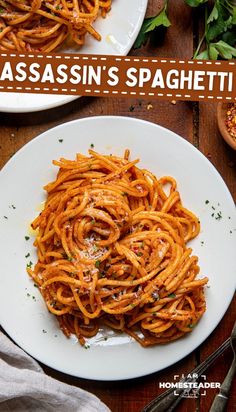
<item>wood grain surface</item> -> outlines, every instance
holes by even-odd
[[[134,117],[151,121],[166,127],[177,133],[196,146],[213,164],[222,176],[236,201],[236,153],[228,147],[219,134],[216,121],[216,105],[212,103],[179,102],[119,98],[90,98],[81,98],[61,107],[31,114],[18,114],[0,113],[0,167],[3,167],[10,157],[26,143],[42,132],[54,126],[74,119],[98,115],[117,115]],[[173,382],[174,374],[187,373],[213,351],[229,336],[236,317],[235,298],[223,319],[209,338],[193,353],[174,365],[158,373],[138,379],[120,382],[100,382],[74,378],[51,369],[42,365],[45,372],[61,381],[83,388],[97,395],[109,406],[112,412],[138,412],[164,389],[159,389],[159,382]],[[191,58],[198,36],[198,20],[200,15],[184,4],[183,0],[171,0],[169,4],[169,17],[172,23],[171,27],[164,33],[158,30],[150,43],[141,49],[131,51],[132,55],[156,56],[165,57]],[[215,389],[209,389],[206,396],[202,396],[197,399],[184,399],[175,410],[181,412],[207,412],[216,393]],[[232,352],[228,349],[207,373],[207,381],[213,381],[222,382],[226,374],[232,359]],[[234,382],[228,406],[228,412],[236,411],[236,386]],[[156,14],[163,1],[149,0],[148,16]]]

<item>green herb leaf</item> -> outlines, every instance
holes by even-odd
[[[207,41],[209,42],[215,39],[220,35],[225,32],[230,25],[231,25],[232,17],[230,16],[228,20],[225,21],[220,13],[218,19],[211,23],[207,31],[206,36]]]
[[[201,5],[202,4],[206,3],[209,0],[185,0],[185,3],[192,7],[197,7]]]
[[[175,298],[176,296],[176,294],[174,293],[172,293],[168,295],[168,298]]]
[[[234,47],[235,43],[236,35],[236,22],[235,20],[234,27],[233,25],[232,29],[228,30],[224,33],[223,32],[222,39],[223,41],[227,43],[231,46]]]
[[[154,30],[156,28],[160,26],[168,27],[172,24],[171,23],[166,13],[166,6],[165,6],[161,13],[156,16],[148,21],[148,24],[147,22],[145,33],[147,33]]]
[[[214,45],[216,49],[219,53],[222,58],[227,59],[231,59],[234,57],[236,57],[236,48],[233,47],[221,40],[216,43],[214,43]]]
[[[209,58],[208,50],[204,50],[204,51],[200,53],[200,54],[196,56],[196,59],[201,60],[208,60]]]
[[[213,44],[210,44],[209,47],[209,58],[212,60],[217,60],[218,58],[219,53]]]
[[[171,24],[170,20],[168,19],[167,12],[167,8],[168,0],[166,0],[163,8],[162,11],[155,16],[147,18],[144,21],[138,36],[135,42],[134,47],[135,49],[139,48],[143,45],[145,45],[149,37],[150,32],[154,31],[157,27],[163,26],[168,28]]]
[[[144,45],[145,45],[149,37],[150,36],[146,33],[146,29],[151,19],[150,18],[146,18],[148,19],[145,19],[138,35],[134,44],[134,48],[136,49],[140,48]]]
[[[209,24],[215,20],[217,20],[219,16],[218,8],[217,5],[218,7],[218,2],[216,2],[211,13],[210,14],[207,20],[207,24]]]

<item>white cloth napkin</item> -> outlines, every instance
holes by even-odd
[[[108,412],[111,410],[95,396],[87,391],[62,383],[44,374],[42,369],[37,362],[9,340],[4,334],[0,332],[0,411],[3,412],[67,412]]]

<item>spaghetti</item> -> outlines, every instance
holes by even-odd
[[[85,37],[88,32],[91,35],[97,40],[101,40],[101,35],[93,28],[93,23],[97,18],[100,13],[104,18],[111,7],[111,0],[35,0],[31,1],[27,0],[20,0],[16,1],[10,0],[0,0],[0,50],[11,51],[28,52],[32,51],[51,52],[60,46],[66,41],[68,46],[69,44],[81,46],[85,43]]]
[[[157,179],[149,170],[142,170],[136,166],[138,160],[129,161],[129,151],[122,157],[102,155],[90,149],[88,157],[78,153],[75,160],[61,159],[52,163],[60,168],[56,180],[45,187],[47,198],[44,209],[32,224],[32,228],[38,232],[35,242],[38,254],[38,261],[34,269],[28,268],[28,273],[38,285],[49,311],[56,316],[65,335],[76,334],[81,344],[85,344],[85,338],[96,335],[101,324],[129,334],[144,346],[168,342],[176,339],[190,331],[202,316],[206,308],[203,287],[208,281],[207,277],[200,279],[196,278],[199,271],[198,260],[186,243],[198,235],[200,228],[198,218],[182,205],[175,181],[170,175]]]

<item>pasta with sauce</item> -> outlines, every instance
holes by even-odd
[[[206,277],[198,279],[199,268],[198,259],[186,244],[198,235],[200,228],[198,218],[182,204],[175,179],[169,176],[157,178],[149,170],[137,168],[138,160],[130,161],[127,149],[123,158],[112,155],[103,155],[89,149],[89,157],[78,153],[75,160],[61,159],[52,163],[60,168],[56,179],[45,186],[47,198],[44,209],[32,224],[32,228],[38,232],[34,243],[38,254],[38,261],[33,269],[28,268],[28,272],[38,286],[50,312],[56,316],[63,332],[68,336],[75,334],[83,346],[88,338],[96,335],[101,325],[106,325],[115,330],[127,333],[145,347],[150,345],[172,341],[191,331],[206,309],[204,286],[208,281]]]
[[[67,41],[67,45],[80,46],[84,44],[86,34],[90,34],[97,40],[101,40],[101,36],[92,25],[99,15],[105,17],[111,6],[111,0],[46,0],[35,0],[31,1],[27,0],[0,0],[0,50],[11,51],[29,51],[52,52]]]

